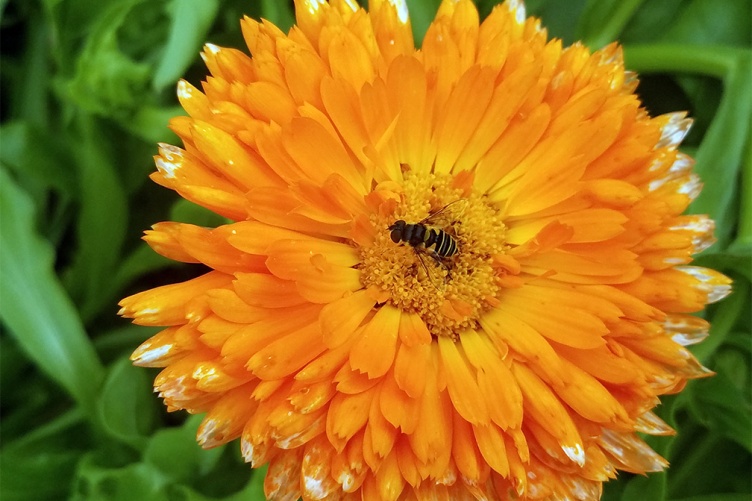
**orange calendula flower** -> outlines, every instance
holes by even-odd
[[[730,280],[715,271],[689,265],[692,255],[712,244],[713,222],[701,215],[680,215],[701,189],[690,158],[676,149],[691,124],[682,112],[650,118],[635,95],[636,78],[625,70],[617,44],[592,53],[581,44],[563,48],[514,0],[496,7],[482,23],[471,0],[444,0],[418,51],[403,0],[371,0],[369,13],[350,0],[296,0],[297,25],[286,35],[271,23],[244,18],[241,27],[251,54],[207,44],[203,56],[211,73],[200,90],[180,81],[177,94],[189,117],[177,117],[170,124],[185,146],[160,145],[154,181],[233,221],[216,229],[170,222],[156,224],[144,239],[159,253],[174,260],[204,264],[211,270],[198,278],[124,298],[121,313],[138,324],[166,327],[132,354],[135,365],[164,368],[154,383],[169,409],[206,414],[197,437],[207,449],[239,438],[243,456],[254,468],[269,463],[264,489],[270,499],[598,499],[603,484],[620,470],[641,473],[661,470],[667,464],[635,433],[668,434],[673,431],[652,412],[660,395],[677,392],[691,379],[710,374],[685,347],[707,336],[707,322],[690,314],[730,293]]]

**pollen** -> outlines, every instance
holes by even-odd
[[[408,171],[398,196],[400,201],[392,212],[373,214],[370,219],[376,235],[372,245],[361,248],[362,278],[365,287],[377,287],[388,298],[387,302],[407,312],[417,313],[434,336],[447,336],[456,340],[464,330],[477,328],[480,315],[494,304],[502,290],[499,281],[498,259],[509,247],[505,242],[506,229],[500,210],[479,194],[456,188],[455,178],[447,175],[418,175]],[[457,244],[457,252],[451,256],[435,256],[431,248],[421,244],[414,246],[404,242],[394,243],[387,228],[398,220],[404,220],[408,224],[425,225],[426,229],[445,232]]]

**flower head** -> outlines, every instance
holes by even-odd
[[[680,391],[688,379],[710,374],[685,347],[707,336],[707,322],[689,315],[730,292],[729,279],[713,271],[689,265],[692,255],[712,244],[713,223],[707,217],[680,215],[701,189],[690,157],[676,150],[691,122],[680,113],[650,118],[635,95],[636,78],[624,70],[620,48],[614,44],[592,54],[585,46],[561,47],[515,0],[496,7],[483,23],[470,0],[444,0],[420,50],[415,49],[404,0],[371,0],[369,13],[350,0],[297,0],[297,25],[286,35],[269,22],[244,19],[241,26],[251,55],[207,44],[203,57],[211,73],[200,90],[182,81],[177,94],[188,115],[171,122],[184,148],[161,144],[153,180],[234,222],[212,229],[171,222],[159,223],[144,238],[159,253],[177,261],[205,264],[212,270],[196,279],[143,292],[123,300],[121,313],[139,324],[167,327],[132,354],[136,365],[164,368],[154,383],[170,410],[206,413],[197,438],[207,448],[240,438],[242,454],[255,467],[270,463],[264,488],[271,499],[333,499],[361,496],[365,499],[525,499],[598,498],[602,483],[620,471],[659,471],[667,465],[635,433],[669,434],[673,431],[652,412],[660,395]]]

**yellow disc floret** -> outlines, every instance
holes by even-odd
[[[451,176],[419,175],[407,172],[399,194],[400,202],[390,215],[374,214],[369,218],[377,233],[373,245],[361,248],[363,279],[365,287],[374,286],[389,296],[388,302],[405,311],[417,313],[424,321],[432,335],[456,338],[466,328],[477,328],[477,320],[482,312],[492,304],[501,289],[497,282],[492,256],[503,254],[505,250],[505,227],[498,209],[477,193],[466,193],[455,187]],[[429,231],[444,232],[456,242],[457,252],[450,256],[436,254],[434,247],[421,244],[414,246],[404,242],[395,243],[390,236],[389,226],[401,219],[410,225],[421,224]]]

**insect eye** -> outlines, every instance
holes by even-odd
[[[401,239],[401,232],[399,229],[395,228],[390,232],[390,236],[391,240],[395,243],[399,243]]]

